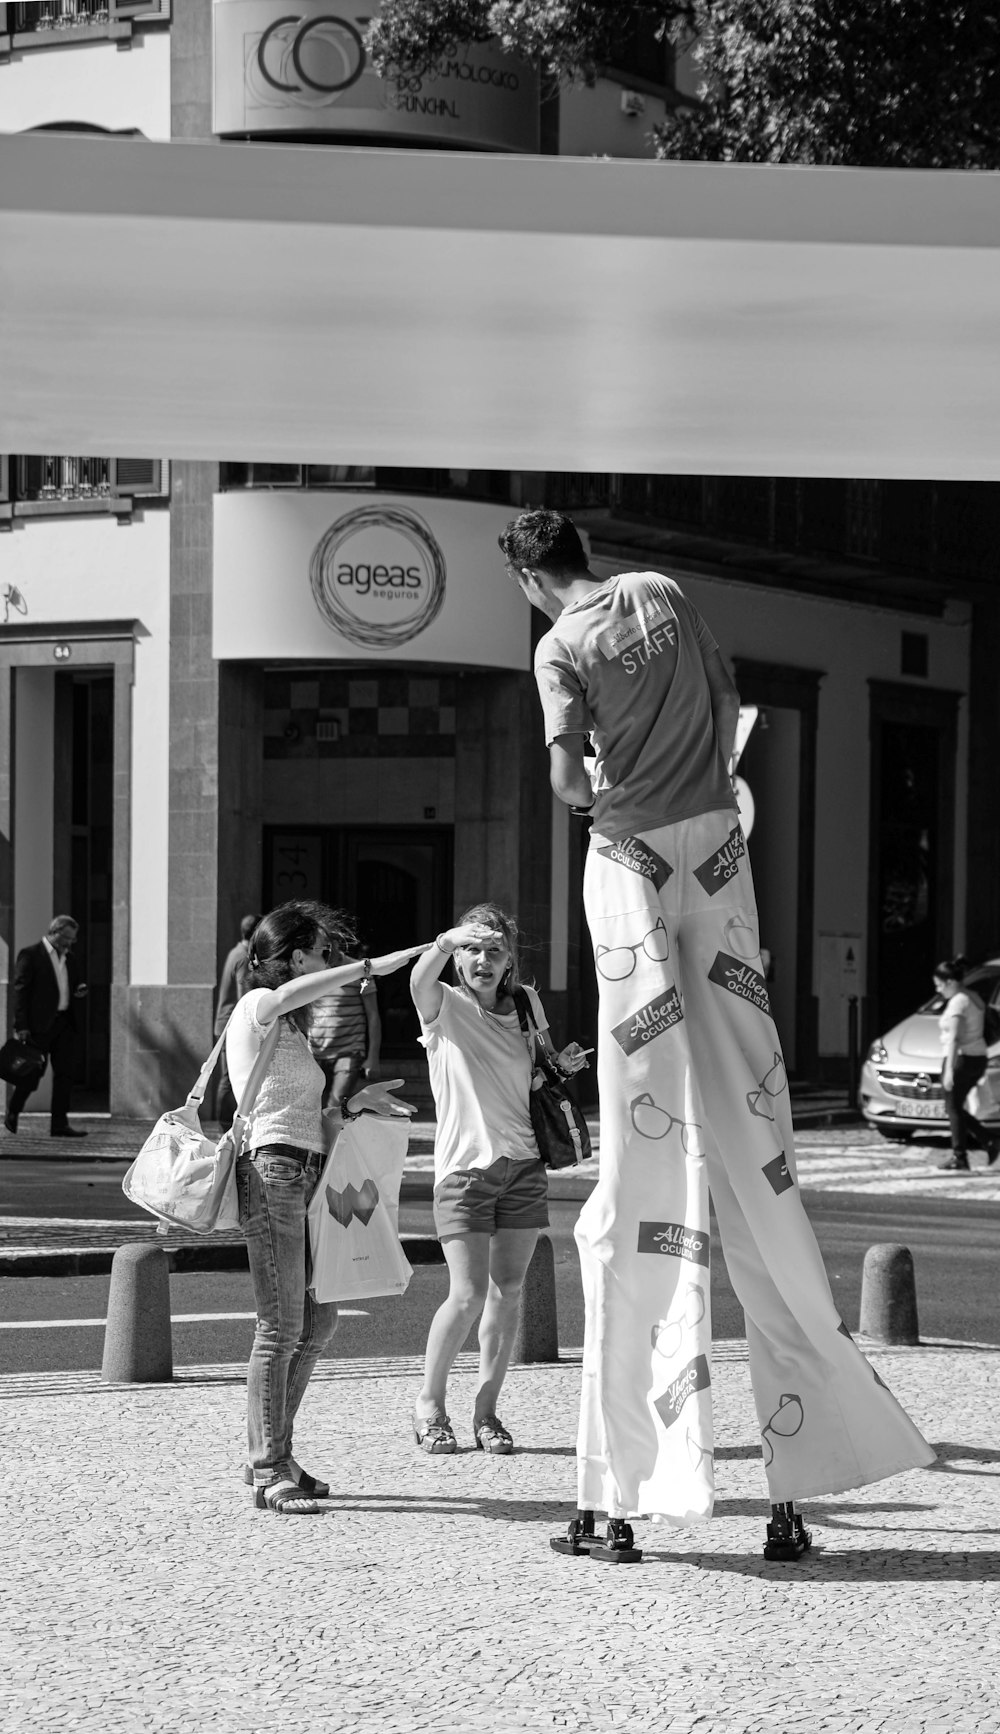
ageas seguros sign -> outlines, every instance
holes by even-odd
[[[443,553],[427,522],[412,508],[375,502],[346,513],[329,526],[314,548],[310,562],[310,582],[315,603],[324,621],[350,643],[370,649],[384,649],[409,642],[427,629],[439,614],[445,599],[446,567]]]

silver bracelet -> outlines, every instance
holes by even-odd
[[[436,936],[434,944],[444,955],[449,957],[454,955],[455,947],[450,947],[442,943],[445,936],[443,933]]]

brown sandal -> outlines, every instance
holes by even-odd
[[[448,1454],[456,1452],[458,1448],[457,1440],[448,1416],[438,1413],[428,1417],[421,1417],[414,1412],[412,1419],[413,1432],[417,1443],[427,1454]]]
[[[477,1448],[489,1454],[498,1454],[505,1455],[514,1453],[514,1446],[512,1436],[499,1420],[496,1414],[483,1416],[473,1427]]]
[[[313,1498],[304,1494],[294,1481],[284,1479],[254,1488],[253,1502],[256,1509],[267,1510],[280,1515],[307,1515],[322,1514],[322,1506]]]

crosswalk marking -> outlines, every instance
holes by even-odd
[[[79,1318],[0,1321],[0,1330],[12,1331],[91,1327],[106,1327],[106,1317],[96,1318]],[[252,1311],[218,1312],[171,1314],[171,1324],[253,1320],[257,1315]],[[340,1308],[339,1319],[370,1316],[365,1310]]]

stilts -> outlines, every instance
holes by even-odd
[[[796,1512],[792,1501],[771,1504],[772,1520],[766,1525],[766,1540],[763,1550],[764,1557],[769,1560],[786,1562],[796,1560],[812,1546],[812,1533],[805,1528],[801,1514]]]
[[[595,1513],[581,1508],[568,1526],[565,1536],[550,1538],[550,1546],[554,1551],[576,1557],[584,1555],[603,1563],[633,1563],[641,1560],[642,1551],[635,1547],[632,1528],[625,1519],[608,1517],[606,1537],[598,1542],[595,1532]]]
[[[589,1554],[595,1542],[594,1518],[595,1514],[592,1510],[578,1509],[576,1517],[570,1521],[564,1536],[550,1538],[550,1546],[556,1552],[574,1556]]]
[[[635,1563],[642,1559],[642,1551],[634,1546],[633,1532],[629,1523],[623,1519],[609,1517],[605,1542],[592,1546],[590,1550],[590,1558],[605,1563]]]

